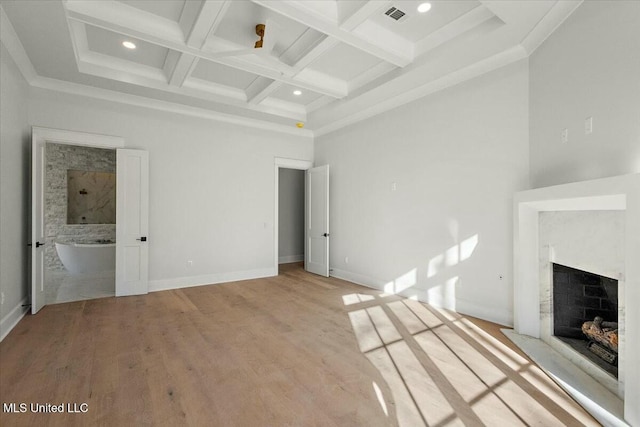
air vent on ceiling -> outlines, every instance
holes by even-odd
[[[395,20],[398,21],[406,15],[406,13],[395,7],[392,7],[386,11],[385,14],[386,15]]]

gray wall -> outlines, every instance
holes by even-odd
[[[30,131],[27,118],[27,105],[28,87],[4,46],[0,44],[0,220],[0,339],[11,328],[24,309],[20,307],[28,295],[28,249],[26,245],[29,238],[29,193]]]
[[[55,241],[72,242],[90,242],[100,239],[115,240],[115,224],[103,224],[67,225],[67,173],[68,169],[89,171],[116,172],[116,151],[112,150],[81,146],[46,143],[46,174],[45,207],[46,240],[45,253],[45,265],[50,270],[63,272],[64,268],[58,257],[55,247]]]
[[[299,170],[279,168],[279,205],[278,209],[279,219],[279,263],[302,261],[304,256],[304,233],[305,195],[304,191],[305,181],[305,171]]]
[[[539,187],[631,173],[640,171],[640,1],[586,1],[530,56],[530,143],[531,179],[533,187]],[[584,119],[593,116],[593,133],[585,136]],[[561,144],[561,132],[566,127],[569,131],[569,141]]]
[[[514,192],[528,187],[528,83],[527,61],[522,61],[315,140],[315,165],[330,164],[331,266],[335,275],[379,288],[396,292],[504,324],[512,323],[512,197]]]
[[[312,160],[312,138],[238,126],[210,120],[33,88],[29,100],[29,119],[34,125],[124,137],[126,148],[137,148],[149,151],[149,289],[154,290],[267,276],[277,274],[274,268],[275,250],[274,231],[275,157],[305,160]]]

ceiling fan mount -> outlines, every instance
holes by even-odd
[[[255,48],[262,48],[263,46],[265,30],[265,24],[257,24],[256,27],[256,33],[260,38],[260,40],[256,41],[254,47]]]

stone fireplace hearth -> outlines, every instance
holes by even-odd
[[[518,344],[569,393],[602,423],[606,425],[640,425],[640,356],[640,313],[637,309],[640,305],[640,183],[640,174],[629,175],[524,191],[516,194],[514,208],[515,219],[514,252],[514,333],[507,333]],[[618,378],[602,369],[554,335],[553,272],[554,263],[617,280],[619,336]],[[587,291],[582,287],[582,302],[602,307],[609,305],[599,297],[584,292],[602,293],[592,288]],[[584,314],[588,307],[581,307]]]

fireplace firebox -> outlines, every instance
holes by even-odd
[[[613,375],[617,377],[617,370],[615,366],[617,358],[618,287],[618,280],[554,263],[553,268],[553,334],[558,338]],[[615,351],[604,347],[599,343],[594,341],[592,335],[590,343],[584,331],[593,323],[595,319],[598,325],[602,323],[607,326],[614,325],[616,345]],[[610,331],[614,328],[608,328],[603,331]],[[604,330],[594,326],[593,329]]]

